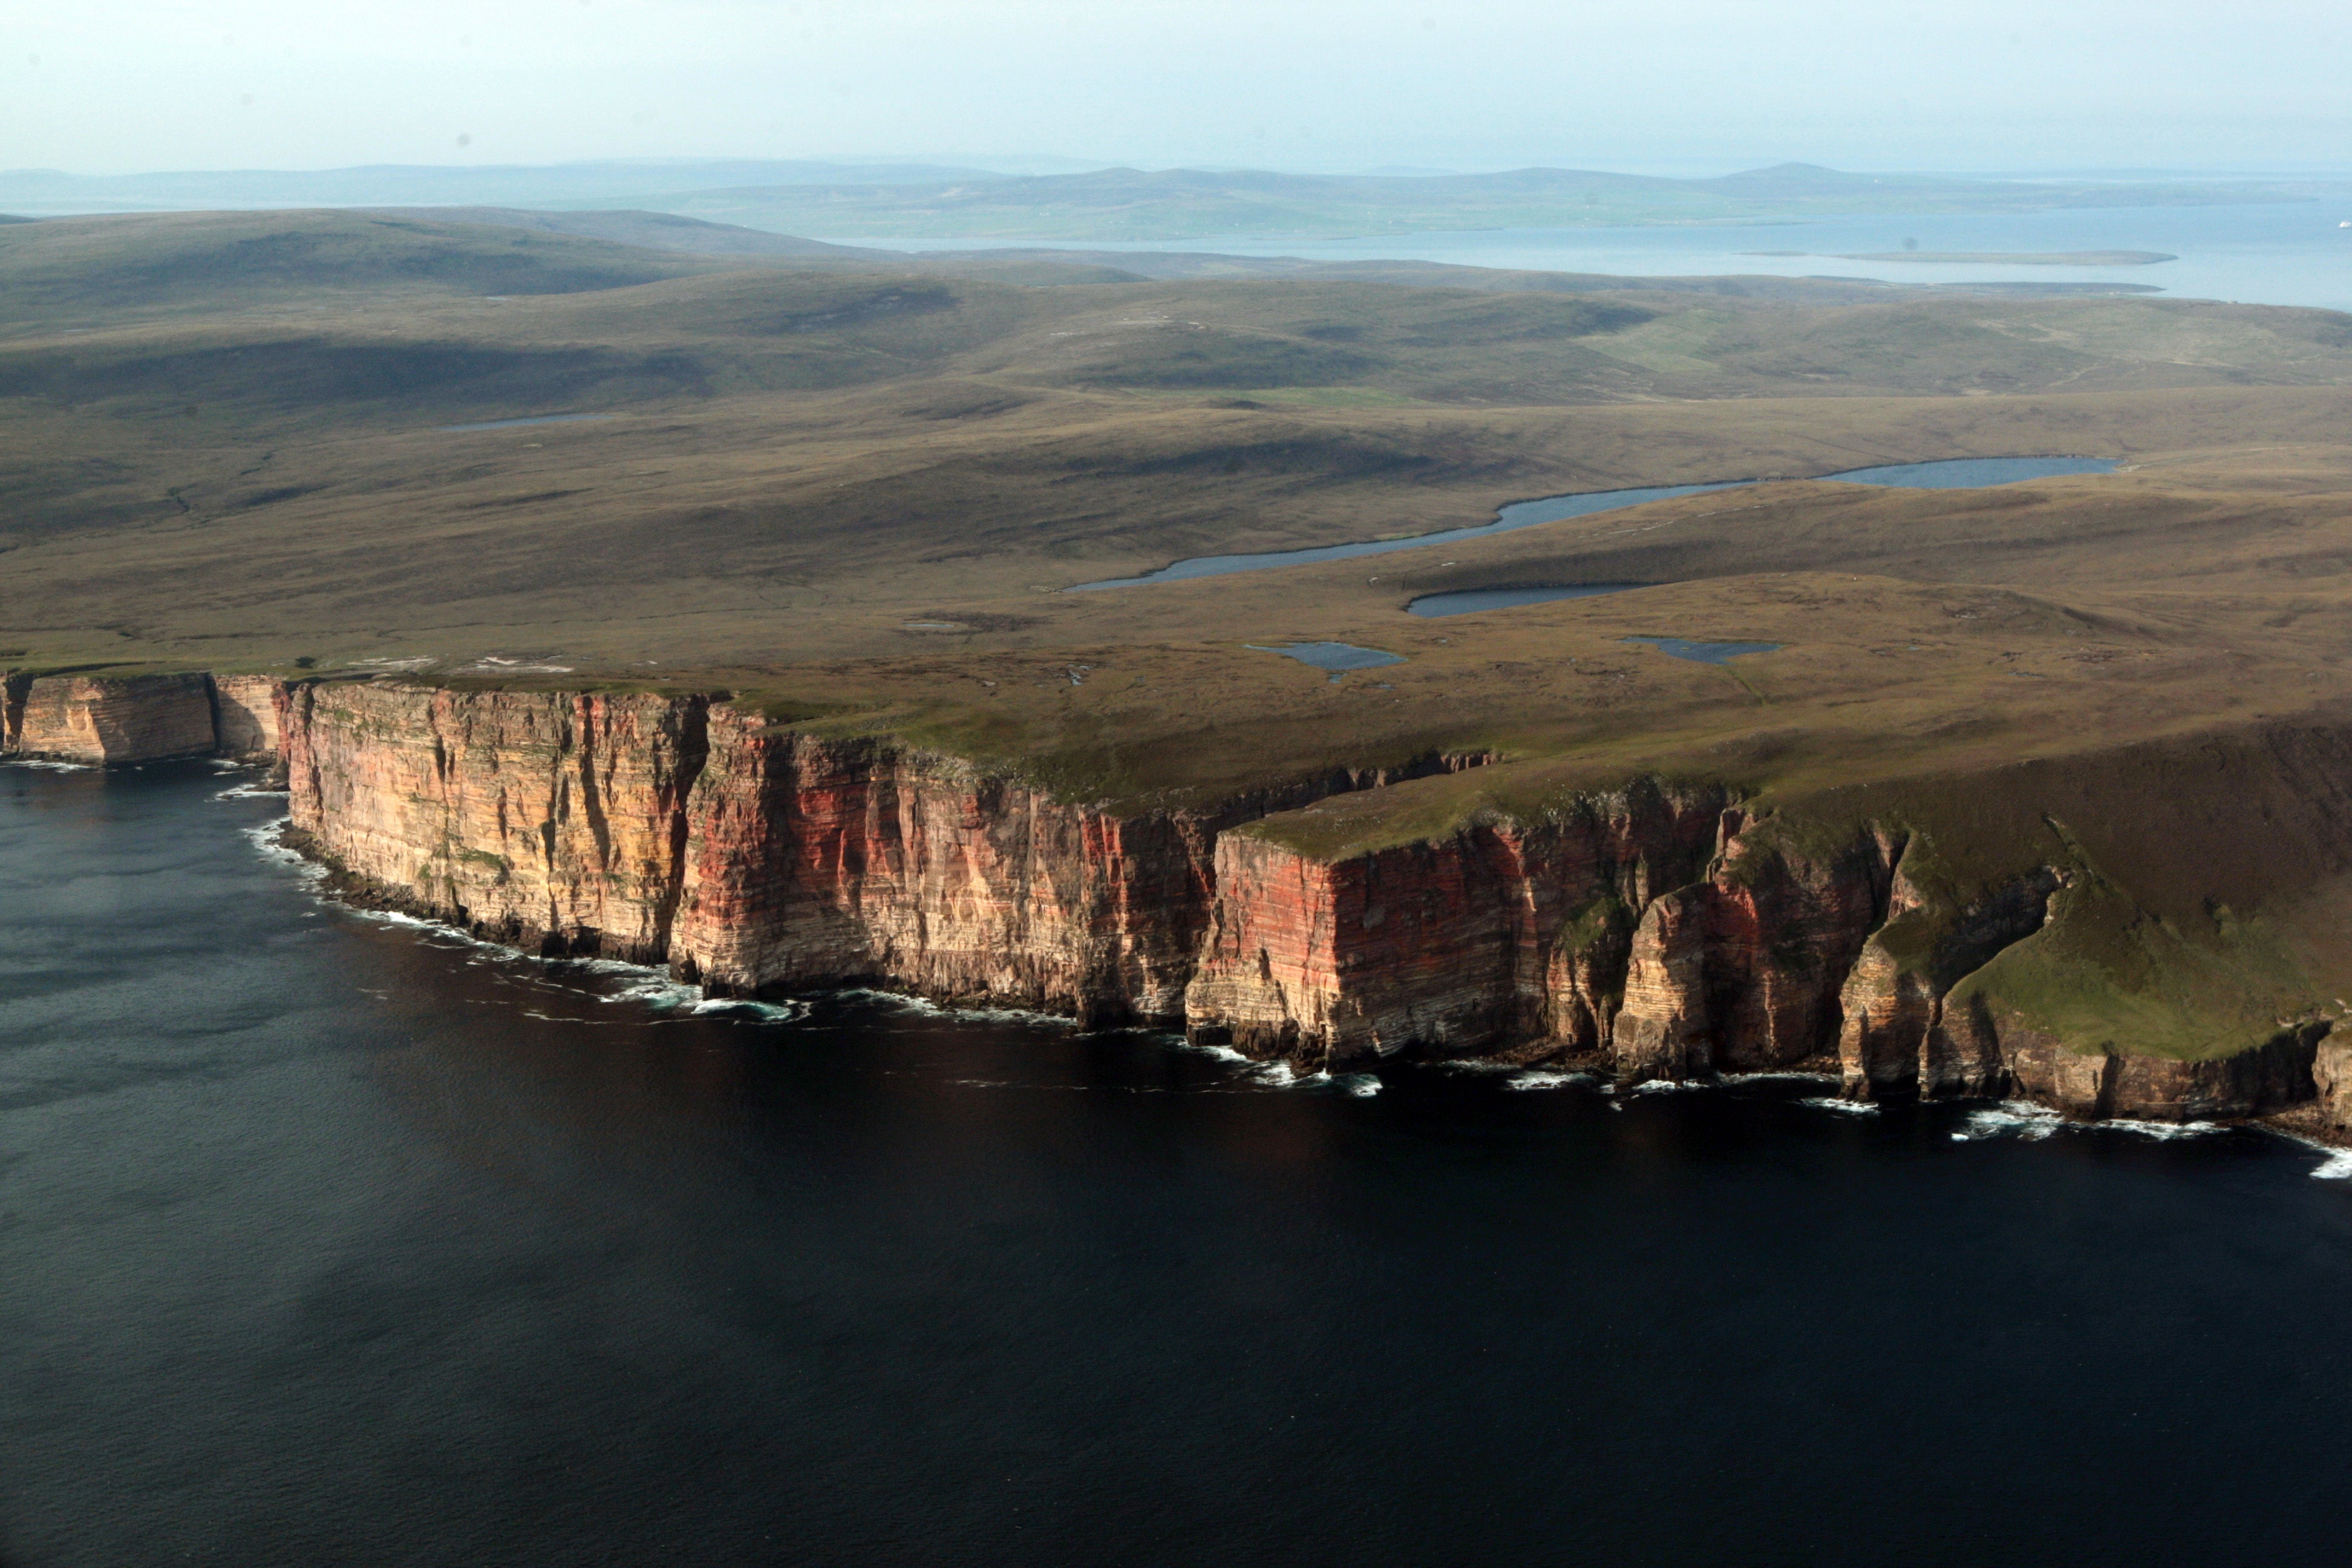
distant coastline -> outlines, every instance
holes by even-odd
[[[2179,259],[2176,254],[2146,251],[2104,249],[2060,252],[1968,252],[1906,250],[1864,253],[1819,253],[1788,250],[1743,252],[1751,256],[1788,257],[1822,255],[1827,258],[1875,262],[1901,262],[1936,264],[2102,267],[2150,265]]]

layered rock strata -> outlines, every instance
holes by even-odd
[[[2311,1070],[2320,1110],[2327,1123],[2339,1133],[2352,1135],[2352,1037],[2331,1036],[2320,1041],[2315,1051]]]
[[[688,849],[686,804],[707,756],[708,703],[704,698],[509,692],[462,693],[383,683],[304,684],[291,692],[284,740],[292,825],[301,845],[330,865],[352,891],[463,925],[487,937],[547,951],[659,962],[667,958]]]
[[[195,673],[127,677],[50,676],[7,683],[9,751],[21,754],[98,764],[209,754],[216,744],[210,677]]]
[[[1322,798],[1486,760],[1440,757],[1397,771],[1340,772],[1202,809],[1120,809],[1069,800],[966,761],[880,739],[822,734],[720,697],[450,691],[377,680],[300,685],[285,696],[283,740],[296,840],[332,867],[346,889],[539,950],[655,961],[720,994],[872,983],[935,997],[1053,1009],[1095,1023],[1180,1019],[1195,1037],[1314,1068],[1401,1052],[1573,1059],[1632,1082],[1798,1067],[1837,1069],[1855,1098],[2028,1096],[2079,1115],[2185,1118],[2256,1113],[2315,1097],[2352,1123],[2352,1058],[2307,1019],[2239,1054],[2206,1061],[2070,1049],[1987,999],[1987,965],[2046,929],[2074,864],[2029,865],[1961,885],[1910,830],[1867,820],[1836,829],[1754,813],[1723,787],[1645,781],[1553,804],[1524,822],[1491,813],[1448,835],[1350,854],[1311,855],[1253,822]]]
[[[12,670],[0,669],[0,756],[18,752],[23,709],[33,677]]]
[[[215,751],[220,756],[247,761],[277,761],[280,752],[281,707],[289,698],[285,682],[269,676],[244,675],[213,679]]]
[[[85,674],[37,676],[0,670],[0,752],[102,765],[132,763],[191,756],[213,755],[248,762],[274,762],[279,757],[283,710],[289,698],[286,681],[261,675],[214,677],[200,671],[122,677]]]
[[[1065,803],[952,758],[876,741],[824,739],[722,700],[681,697],[449,691],[391,682],[304,684],[290,696],[284,743],[293,826],[301,843],[369,896],[454,921],[483,935],[547,952],[593,952],[660,963],[722,994],[868,981],[937,996],[1066,1011],[1092,1021],[1179,1017],[1207,908],[1212,849],[1222,829],[1266,811],[1475,763],[1477,757],[1433,758],[1401,770],[1346,770],[1201,812],[1119,813]]]
[[[2056,867],[2031,867],[1958,904],[1906,877],[1911,838],[1874,826],[1806,845],[1712,794],[1650,786],[1581,802],[1537,828],[1475,825],[1443,839],[1326,861],[1247,834],[1220,843],[1210,931],[1186,1002],[1192,1037],[1318,1068],[1403,1050],[1570,1061],[1611,1071],[1622,1084],[1792,1068],[1836,1068],[1853,1099],[2027,1097],[2077,1116],[2179,1120],[2255,1115],[2326,1095],[2339,1122],[2352,1126],[2352,1048],[2325,1045],[2326,1022],[2289,1023],[2258,1047],[2208,1060],[2074,1050],[1997,1011],[1962,984],[1997,954],[2042,930],[2064,876]]]
[[[1712,852],[1725,800],[1721,790],[1671,791],[1646,783],[1622,795],[1596,799],[1537,826],[1478,825],[1439,842],[1407,845],[1328,863],[1246,834],[1227,835],[1217,846],[1209,929],[1184,1005],[1195,1037],[1317,1065],[1407,1047],[1467,1053],[1534,1037],[1595,1043],[1616,1026],[1633,910],[1653,910],[1629,944],[1637,951],[1655,918],[1654,890],[1685,883]]]

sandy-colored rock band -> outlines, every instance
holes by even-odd
[[[1269,813],[1485,759],[1436,757],[1410,771],[1345,771],[1203,810],[1113,812],[1060,801],[957,760],[870,740],[831,740],[706,697],[448,690],[390,680],[299,682],[198,676],[5,678],[6,751],[100,763],[199,754],[278,759],[291,795],[289,840],[329,867],[348,897],[415,910],[529,949],[662,963],[715,994],[750,994],[862,982],[929,996],[1068,1012],[1089,1023],[1181,1023],[1195,1038],[1315,1068],[1411,1050],[1591,1064],[1629,1081],[1833,1065],[1854,1098],[2023,1096],[2078,1116],[2179,1119],[2252,1115],[2313,1100],[2337,1127],[2352,1127],[2352,1045],[2311,1024],[2235,1057],[2200,1062],[2069,1051],[1937,990],[1881,945],[1886,924],[1923,898],[1905,879],[1902,837],[1873,830],[1823,855],[1756,848],[1755,820],[1723,791],[1639,782],[1527,825],[1473,825],[1442,838],[1324,861],[1231,829]],[[2058,878],[2026,877],[1955,926],[1975,963],[2041,928]]]

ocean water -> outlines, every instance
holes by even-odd
[[[1404,1065],[1307,1081],[1146,1034],[1089,1035],[1034,1016],[958,1015],[866,994],[712,1009],[646,971],[532,963],[417,923],[364,919],[316,901],[301,870],[258,844],[283,804],[201,763],[110,773],[0,767],[0,1561],[14,1568],[137,1564],[1326,1563],[2196,1564],[2334,1561],[2352,1489],[2352,1188],[2338,1160],[2263,1133],[2089,1131],[1991,1107],[1856,1112],[1801,1079],[1617,1097],[1575,1074]]]
[[[1318,240],[1236,237],[1182,242],[1017,242],[870,240],[837,236],[841,242],[915,250],[988,248],[1018,244],[1105,251],[1177,251],[1334,260],[1412,259],[1493,268],[1655,277],[1739,275],[1865,278],[1897,283],[2108,283],[2155,287],[2166,297],[2352,310],[2352,208],[2332,201],[2231,205],[2126,207],[2015,214],[1958,214],[1844,217],[1780,224],[1482,230]],[[1845,257],[1900,251],[1909,238],[1924,252],[2005,254],[2125,250],[2172,254],[2174,261],[2116,267],[1873,262]]]

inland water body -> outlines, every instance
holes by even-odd
[[[1500,508],[1494,522],[1422,534],[1287,551],[1188,558],[1138,576],[1075,584],[1066,591],[1079,592],[1120,588],[1391,553],[1457,542],[1685,496],[1752,485],[1753,479],[1733,479],[1701,484],[1570,493],[1510,503]],[[2112,473],[2119,465],[2116,459],[2054,456],[1947,459],[1845,470],[1817,477],[1822,480],[1910,489],[1961,489],[1997,486],[2045,478]]]
[[[106,774],[0,767],[0,1559],[14,1568],[138,1564],[991,1564],[2317,1563],[2337,1560],[2352,1480],[2352,1182],[2314,1178],[2326,1156],[2253,1131],[2172,1138],[2059,1129],[1981,1109],[1841,1112],[1803,1080],[1614,1098],[1552,1077],[1406,1067],[1303,1086],[1145,1034],[1096,1036],[1020,1016],[950,1016],[866,995],[701,1013],[639,972],[553,967],[326,906],[247,838],[283,809],[193,763]]]

